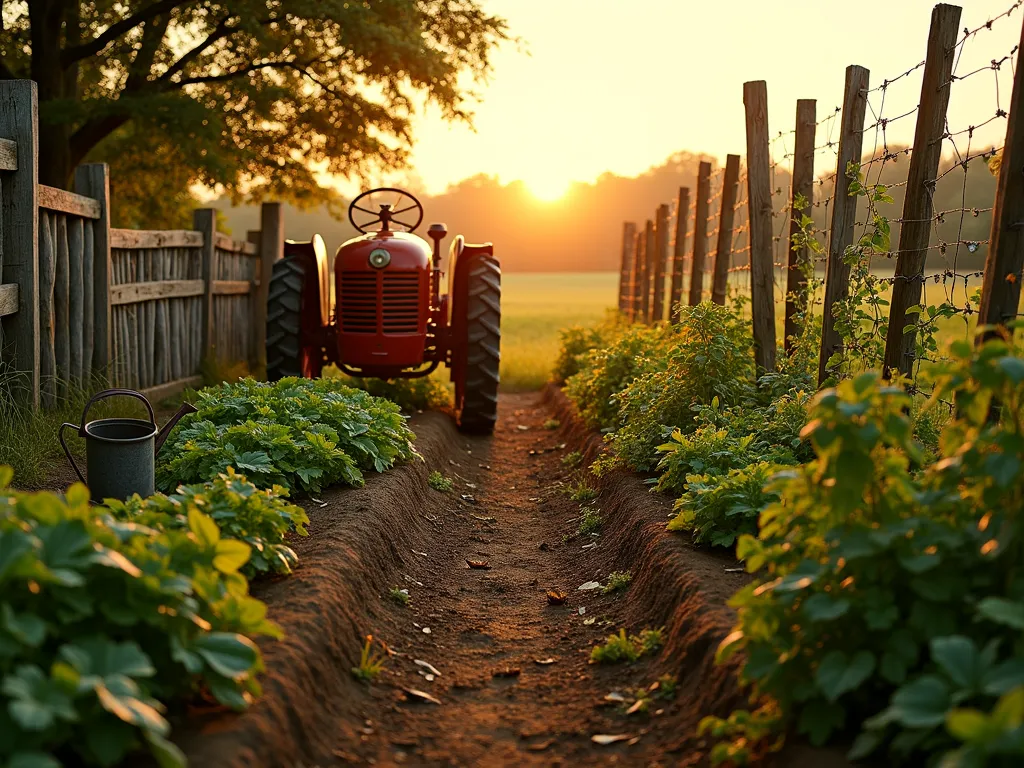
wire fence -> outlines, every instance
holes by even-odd
[[[838,168],[844,117],[842,105],[818,110],[813,125],[813,192],[804,211],[811,220],[811,234],[820,246],[811,253],[819,280],[830,259],[844,258],[836,252],[832,230],[837,191],[848,194],[850,182],[858,181],[862,191],[857,200],[853,242],[861,262],[854,267],[850,295],[863,301],[859,327],[845,353],[864,367],[881,367],[890,329],[889,295],[902,283],[920,293],[919,306],[910,306],[906,315],[918,342],[905,352],[898,367],[908,373],[913,391],[928,393],[930,364],[941,360],[941,348],[934,343],[935,335],[973,337],[994,210],[997,176],[1008,127],[1010,101],[1018,64],[1018,45],[1006,44],[1007,36],[1020,29],[1022,0],[1018,0],[994,18],[971,19],[969,9],[953,46],[940,51],[949,73],[937,86],[948,99],[941,135],[923,145],[927,154],[939,143],[938,169],[909,190],[909,175],[922,108],[925,76],[935,64],[920,58],[861,92],[866,105],[864,125],[853,127],[850,140],[861,147],[858,178],[847,178],[847,168]],[[718,256],[726,167],[713,167],[706,185],[691,185],[687,212],[672,207],[670,232],[676,232],[676,218],[686,215],[683,297],[689,296],[691,280],[701,280],[701,296],[707,296]],[[793,191],[797,130],[770,130],[768,168],[771,206],[771,268],[776,306],[785,302],[793,220]],[[753,261],[748,183],[750,170],[742,163],[730,236],[725,236],[729,290],[750,293]],[[904,226],[928,225],[928,241],[923,253],[923,269],[907,271],[903,268],[922,257],[921,247],[901,245]],[[927,194],[927,219],[905,217],[912,196]],[[707,253],[699,275],[693,271],[694,254]],[[706,195],[706,219],[695,222],[702,195]],[[820,289],[811,301],[825,310]],[[666,252],[679,253],[673,238]],[[888,242],[875,236],[888,229]],[[703,249],[694,247],[698,238],[704,241]]]

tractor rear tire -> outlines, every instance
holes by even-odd
[[[276,261],[273,265],[268,300],[266,337],[267,379],[272,382],[289,376],[311,378],[321,375],[322,359],[320,352],[303,346],[302,331],[302,304],[303,288],[306,278],[306,264],[295,255]]]
[[[470,268],[467,278],[467,328],[464,381],[462,388],[461,402],[456,403],[457,424],[462,431],[477,434],[489,434],[493,432],[497,418],[500,357],[501,274],[499,262],[491,256],[481,256]]]

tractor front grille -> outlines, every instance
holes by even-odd
[[[416,333],[419,329],[419,306],[420,272],[390,272],[383,270],[374,272],[358,271],[343,271],[341,277],[340,316],[342,332],[372,334],[376,333],[393,334]]]

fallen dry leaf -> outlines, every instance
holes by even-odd
[[[626,710],[625,714],[630,715],[634,714],[644,708],[645,703],[645,699],[638,699]]]
[[[577,587],[579,591],[589,591],[603,587],[599,582],[593,581],[589,581]]]
[[[555,739],[548,739],[548,740],[541,742],[529,745],[528,748],[531,751],[539,752],[547,749],[555,743]]]
[[[568,594],[558,591],[547,591],[547,597],[548,603],[552,605],[565,605],[568,599]]]
[[[407,695],[410,700],[426,702],[438,705],[442,703],[440,700],[428,693],[415,689],[404,688],[403,690]]]
[[[602,734],[598,734],[591,737],[591,742],[601,745],[608,745],[631,739],[632,737],[627,734],[618,734],[614,735]]]
[[[586,625],[593,625],[597,619],[594,617],[591,618],[587,619],[584,620],[583,624]]]
[[[487,561],[483,561],[471,560],[467,559],[466,562],[471,569],[491,569]]]
[[[426,669],[427,671],[436,676],[440,676],[441,674],[435,667],[428,662],[422,660],[416,659],[413,663]]]
[[[623,703],[627,700],[621,692],[613,691],[605,696],[604,699],[606,701],[618,703]]]
[[[534,662],[539,665],[550,665],[556,662],[555,658],[550,657],[545,659],[534,659]]]

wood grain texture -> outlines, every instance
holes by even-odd
[[[836,184],[828,249],[823,314],[823,323],[819,363],[819,385],[830,376],[828,362],[833,355],[841,350],[842,340],[835,327],[834,304],[848,296],[850,267],[844,263],[845,250],[853,243],[857,204],[857,198],[848,194],[849,182],[847,171],[849,164],[859,162],[862,156],[862,142],[869,84],[869,70],[852,64],[847,68],[841,122],[836,173]]]
[[[632,222],[625,222],[623,226],[623,233],[621,249],[619,286],[618,307],[620,312],[626,311],[631,293],[632,255],[636,232],[636,224]]]
[[[0,203],[0,219],[3,223],[0,234],[0,284],[18,284],[18,311],[5,317],[3,323],[4,354],[13,349],[13,358],[4,358],[23,376],[26,386],[20,390],[24,403],[33,408],[39,406],[40,364],[39,259],[38,146],[38,100],[36,83],[26,80],[0,81],[0,136],[16,143],[17,170],[0,173],[2,192]]]
[[[189,248],[201,248],[203,244],[203,233],[190,230],[170,230],[162,231],[142,230],[110,229],[111,247],[119,249],[156,249],[184,247]]]
[[[19,286],[16,284],[0,285],[0,317],[12,315],[18,311],[19,293]]]
[[[234,296],[247,295],[251,293],[253,288],[252,282],[247,280],[216,280],[213,284],[213,291],[214,295],[225,296]]]
[[[92,233],[91,242],[92,275],[91,282],[91,320],[86,321],[86,338],[84,345],[91,348],[91,369],[95,374],[106,375],[113,358],[113,331],[109,293],[111,277],[111,246],[109,176],[108,165],[101,163],[90,163],[78,166],[75,176],[75,188],[78,193],[96,200],[100,206],[100,218],[86,223],[86,229]],[[87,301],[90,294],[86,291]]]
[[[83,375],[84,295],[84,220],[78,217],[70,217],[67,223],[69,267],[69,305],[70,379],[77,384],[81,383]]]
[[[142,390],[142,394],[155,404],[161,401],[178,394],[187,388],[197,388],[203,385],[203,377],[200,375],[195,375],[155,385]]]
[[[211,355],[214,351],[216,329],[214,323],[214,296],[212,289],[217,267],[216,258],[216,212],[213,208],[194,210],[193,225],[196,230],[203,233],[204,240],[201,252],[201,264],[200,277],[206,288],[202,310],[202,334],[204,350],[204,354]]]
[[[18,171],[18,146],[17,142],[10,139],[0,138],[0,171]]]
[[[725,306],[729,269],[731,265],[734,223],[740,165],[740,156],[729,154],[727,158],[723,179],[723,184],[720,207],[720,216],[713,273],[712,302]]]
[[[79,194],[40,184],[39,189],[39,207],[54,211],[84,218],[97,219],[101,217],[101,207],[99,201]]]
[[[54,344],[55,325],[54,314],[54,295],[56,260],[56,233],[53,221],[57,214],[42,211],[39,216],[40,241],[39,246],[39,279],[36,296],[40,321],[39,354],[40,374],[40,398],[43,405],[49,407],[56,403],[56,379],[57,371]]]
[[[1012,89],[1010,109],[993,214],[989,249],[986,260],[979,315],[979,325],[1003,326],[1017,314],[1020,303],[1021,283],[1024,278],[1024,229],[1021,224],[1024,210],[1024,111],[1024,78],[1018,65]],[[989,331],[979,336],[979,343],[992,337],[996,331]],[[1024,47],[1024,29],[1020,44]]]
[[[641,230],[636,233],[633,252],[634,256],[632,277],[631,282],[632,292],[628,316],[632,323],[642,319],[641,297],[645,255],[644,251],[645,241],[645,232]]]
[[[255,244],[245,240],[236,240],[232,238],[227,234],[218,232],[215,237],[215,247],[226,252],[241,254],[247,256],[254,256],[258,254],[258,249]]]
[[[907,323],[907,309],[921,303],[922,283],[932,226],[934,186],[942,151],[951,86],[961,12],[961,7],[942,4],[935,6],[932,13],[915,136],[910,162],[892,293],[883,367],[884,375],[897,371],[910,375],[915,361],[916,331],[904,333]]]
[[[652,322],[659,322],[665,319],[664,303],[665,299],[665,274],[669,241],[669,228],[670,206],[662,203],[657,210],[655,220],[655,241],[652,286]]]
[[[816,129],[816,100],[801,99],[797,101],[791,198],[791,220],[788,253],[784,332],[784,343],[787,354],[791,352],[794,338],[801,332],[797,322],[798,298],[805,292],[807,281],[805,266],[811,258],[807,246],[795,251],[792,247],[793,239],[801,230],[800,221],[803,215],[811,216],[813,202],[814,174],[814,153]],[[806,199],[806,208],[801,212],[797,212],[796,205],[798,198]]]
[[[284,225],[283,208],[280,203],[264,203],[261,207],[261,226],[259,244],[259,259],[256,277],[258,286],[253,298],[252,314],[255,369],[257,374],[264,375],[266,368],[267,305],[269,296],[270,280],[274,263],[283,258],[284,248]]]
[[[113,286],[110,291],[110,301],[112,305],[124,305],[160,299],[169,299],[205,295],[205,283],[201,280],[162,280],[160,281],[132,282]]]
[[[695,200],[694,233],[691,266],[691,278],[689,296],[689,306],[695,306],[701,302],[703,293],[705,261],[708,239],[707,223],[709,206],[711,163],[702,161],[699,166]]]
[[[744,83],[744,101],[746,121],[748,208],[750,235],[751,298],[755,362],[759,372],[772,372],[775,368],[776,344],[774,302],[772,215],[770,157],[768,131],[767,89],[764,80]]]
[[[653,220],[647,220],[645,224],[644,237],[644,252],[645,256],[642,274],[640,313],[645,324],[650,324],[652,320],[651,309],[651,286],[653,274],[653,267],[655,256],[655,232]]]
[[[672,259],[670,299],[670,321],[674,323],[678,322],[682,299],[685,257],[685,250],[689,212],[690,191],[688,187],[680,187],[677,200]]]

